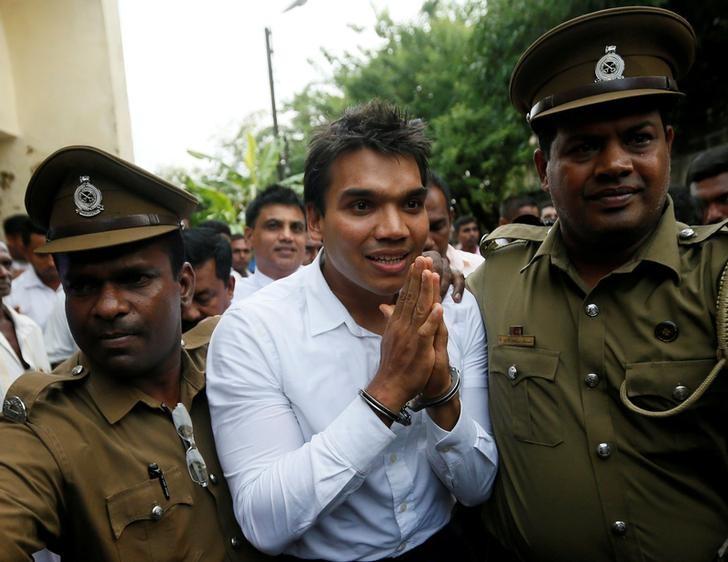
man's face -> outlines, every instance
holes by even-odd
[[[719,222],[728,217],[728,171],[709,178],[706,178],[693,184],[693,192],[701,207],[703,224],[713,224]]]
[[[430,186],[428,189],[425,205],[429,221],[429,234],[424,249],[427,251],[437,251],[440,255],[445,256],[449,242],[451,219],[451,214],[448,204],[442,191],[438,187]]]
[[[306,242],[305,247],[305,257],[303,265],[307,265],[313,262],[322,246],[322,242],[318,239],[310,236],[310,232],[307,232]]]
[[[6,234],[7,248],[13,260],[26,260],[26,252],[25,247],[23,243],[22,235],[18,233],[16,234]]]
[[[232,260],[232,268],[243,276],[247,275],[247,269],[251,258],[252,250],[246,239],[242,238],[231,240]]]
[[[402,287],[410,266],[416,257],[421,254],[428,234],[428,220],[424,205],[426,194],[416,161],[411,157],[383,155],[367,148],[341,155],[332,164],[329,173],[330,181],[325,197],[325,215],[321,215],[311,204],[308,208],[311,230],[322,238],[325,250],[324,274],[334,293],[341,298],[358,298],[364,293],[390,297]]]
[[[211,258],[199,266],[194,268],[195,278],[194,294],[191,302],[182,305],[182,320],[183,332],[191,329],[199,322],[205,318],[222,314],[229,306],[233,296],[235,281],[233,277],[228,275],[227,283],[217,277],[214,258]]]
[[[80,348],[96,367],[112,375],[127,378],[150,376],[164,371],[180,352],[181,324],[180,320],[181,302],[190,300],[194,286],[194,274],[190,265],[186,263],[177,279],[173,276],[166,243],[154,240],[145,244],[134,244],[130,250],[124,251],[124,246],[89,252],[82,252],[62,255],[59,259],[60,272],[66,294],[66,313],[71,331]]]
[[[288,276],[297,270],[303,262],[306,236],[305,218],[300,208],[294,206],[274,204],[263,206],[253,228],[246,227],[246,236],[255,252],[256,266],[261,272],[275,280]]]
[[[12,277],[11,273],[12,267],[12,258],[7,247],[4,244],[0,243],[0,300],[10,294],[11,289]]]
[[[540,150],[535,153],[535,160],[544,189],[549,192],[559,215],[562,233],[566,242],[574,247],[606,244],[614,246],[637,243],[653,230],[663,211],[669,179],[670,158],[669,154],[673,136],[672,128],[665,130],[658,110],[645,113],[616,114],[612,119],[560,123],[551,148],[550,158],[547,163]]]
[[[541,208],[540,218],[543,224],[547,226],[553,225],[558,216],[555,207],[548,205]]]
[[[472,251],[477,247],[480,236],[479,227],[475,221],[461,225],[457,234],[458,241],[464,251]]]
[[[32,233],[30,237],[30,241],[27,247],[27,261],[31,264],[37,275],[46,285],[57,285],[59,282],[59,277],[52,254],[36,254],[34,250],[45,244],[46,240],[45,236],[40,234]]]

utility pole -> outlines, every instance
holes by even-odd
[[[272,112],[274,137],[278,142],[279,134],[274,85],[272,62],[271,34],[271,29],[267,26],[265,29],[266,49],[268,68]],[[284,180],[284,167],[280,157],[277,167],[279,181]]]

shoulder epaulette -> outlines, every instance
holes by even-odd
[[[183,347],[187,350],[195,350],[208,344],[215,328],[220,320],[220,316],[207,317],[201,321],[194,327],[182,335]]]
[[[678,243],[682,245],[691,245],[701,243],[716,235],[723,235],[728,234],[728,219],[718,223],[709,225],[695,226],[690,226],[677,222],[677,233]]]
[[[35,372],[29,372],[22,375],[12,383],[6,394],[2,411],[3,417],[11,421],[23,423],[27,420],[33,406],[41,394],[51,385],[79,381],[85,379],[89,372],[82,365],[78,365],[69,371],[61,372],[57,369],[53,373]]]
[[[480,242],[481,255],[485,256],[489,253],[497,249],[519,241],[526,242],[543,242],[551,227],[515,223],[504,225],[497,228],[482,238]]]

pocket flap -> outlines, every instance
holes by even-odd
[[[559,352],[545,349],[508,346],[498,346],[493,348],[490,360],[490,371],[504,375],[509,379],[512,385],[516,385],[521,381],[533,377],[541,378],[553,381],[558,367]]]
[[[630,398],[651,396],[664,398],[672,402],[679,402],[674,398],[677,387],[686,387],[684,393],[692,393],[706,378],[717,362],[714,358],[682,361],[672,361],[626,364],[625,371],[627,394]]]
[[[155,520],[152,511],[155,506],[160,506],[166,512],[174,506],[180,504],[193,505],[193,500],[189,490],[189,484],[184,478],[190,479],[187,474],[183,474],[178,466],[163,472],[168,485],[170,499],[165,498],[160,483],[158,479],[148,479],[134,486],[116,493],[106,498],[107,509],[114,537],[118,540],[127,526],[136,521],[147,520]]]

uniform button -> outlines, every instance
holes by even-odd
[[[518,370],[516,366],[515,365],[511,365],[508,369],[507,371],[507,375],[510,380],[515,380],[518,376]]]
[[[186,346],[185,345],[185,340],[183,339],[182,338],[180,342],[182,347]]]
[[[164,510],[161,506],[157,505],[156,505],[152,508],[151,513],[151,518],[156,521],[160,520],[164,514]]]
[[[586,314],[590,317],[594,317],[598,316],[599,312],[599,307],[595,304],[591,303],[586,305],[585,310]]]
[[[71,370],[71,374],[76,376],[81,374],[83,371],[83,366],[81,365],[77,365]]]
[[[672,395],[675,400],[681,402],[685,401],[689,397],[690,393],[690,389],[686,386],[682,385],[677,385],[673,390]]]
[[[594,373],[590,373],[585,376],[584,380],[586,385],[590,388],[594,388],[599,385],[600,379],[599,375]]]
[[[401,504],[399,509],[400,513],[406,512],[408,507],[407,503],[405,502]]]
[[[218,483],[218,479],[216,475],[211,473],[209,475],[209,479],[212,484],[215,485]]]
[[[403,542],[396,547],[395,552],[399,552],[403,551],[406,547],[406,542]]]
[[[688,227],[683,229],[679,232],[679,235],[680,239],[686,240],[691,238],[695,236],[696,234],[694,230],[694,229]]]
[[[395,464],[398,458],[396,454],[394,453],[392,453],[389,458],[390,464]]]
[[[238,537],[232,537],[230,541],[231,546],[232,548],[237,550],[238,549],[242,546],[242,542],[240,538]]]
[[[679,330],[675,323],[671,321],[663,321],[658,324],[655,328],[654,334],[656,338],[664,342],[671,342],[678,338]]]
[[[624,536],[627,531],[627,526],[626,522],[622,521],[616,521],[612,524],[611,529],[614,534],[618,536]]]
[[[611,454],[611,446],[607,443],[603,442],[605,443],[599,443],[596,450],[597,450],[597,454],[602,458],[608,458]]]

